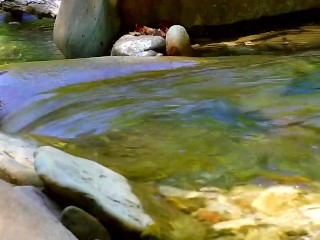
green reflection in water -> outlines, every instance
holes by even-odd
[[[9,24],[1,23],[2,14],[0,11],[0,65],[6,64],[14,62],[24,62],[35,61],[48,60],[63,59],[63,56],[55,46],[52,39],[52,33],[54,21],[53,19],[32,20],[28,20],[24,21],[19,25],[13,24]]]

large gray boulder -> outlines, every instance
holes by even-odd
[[[117,4],[117,0],[68,0],[66,1],[62,1],[57,18],[55,22],[53,36],[54,42],[66,58],[72,58],[93,57],[97,56],[108,55],[108,49],[111,49],[114,39],[119,31],[120,23],[118,17]]]
[[[16,240],[20,239],[27,240],[77,240],[56,218],[26,196],[25,194],[14,188],[4,181],[0,180],[0,207],[1,211],[0,216],[0,240]]]
[[[6,180],[8,182],[18,185],[24,185],[43,186],[42,182],[39,178],[35,172],[34,167],[34,153],[37,147],[37,143],[33,140],[29,138],[22,138],[9,135],[0,132],[0,179]]]
[[[141,232],[147,227],[153,223],[153,220],[144,212],[141,204],[137,197],[133,194],[126,178],[117,173],[102,166],[95,162],[81,158],[73,156],[57,149],[46,146],[38,149],[36,153],[35,164],[36,171],[44,182],[46,187],[61,197],[66,199],[76,206],[78,206],[99,219],[104,222],[111,223],[126,231]]]

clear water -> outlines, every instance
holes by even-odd
[[[24,105],[10,110],[9,118],[4,118],[4,130],[47,137],[60,139],[59,144],[65,150],[97,161],[122,173],[130,179],[138,181],[158,181],[168,184],[192,188],[213,184],[224,187],[251,182],[267,184],[277,180],[281,181],[281,176],[303,177],[315,180],[319,178],[315,166],[319,161],[319,104],[320,56],[318,51],[300,55],[279,57],[267,56],[248,56],[205,59],[196,66],[183,67],[175,70],[154,71],[138,73],[96,81],[60,86],[44,92],[34,92]]]
[[[180,216],[179,221],[183,226],[193,220],[187,221],[164,203],[158,204],[159,198],[153,198],[153,189],[150,184],[166,184],[188,189],[197,189],[204,186],[230,187],[236,185],[255,183],[265,185],[283,183],[306,186],[312,181],[319,181],[320,153],[320,51],[312,51],[289,56],[243,56],[200,59],[198,63],[173,70],[151,71],[128,73],[122,76],[113,75],[105,79],[92,79],[93,81],[77,83],[77,79],[70,85],[57,84],[50,89],[34,91],[23,108],[10,108],[7,116],[3,116],[3,130],[32,135],[44,144],[50,144],[76,155],[94,160],[121,173],[138,185],[136,192],[141,188],[150,193],[148,197],[144,196],[158,218],[169,219]],[[42,38],[38,50],[42,53],[41,58],[54,59],[60,55],[55,53],[56,49],[51,45],[49,52],[44,51],[49,40]],[[25,60],[39,60],[33,46],[25,45]],[[0,35],[1,39],[12,36]]]

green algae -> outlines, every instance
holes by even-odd
[[[54,44],[52,38],[52,32],[54,20],[50,19],[46,19],[35,21],[25,21],[20,24],[11,24],[1,23],[1,11],[0,14],[0,65],[16,62],[41,61],[48,60],[62,59],[63,57]]]

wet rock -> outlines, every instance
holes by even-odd
[[[258,211],[268,215],[276,215],[284,212],[290,208],[294,208],[298,207],[300,203],[299,199],[301,192],[297,189],[293,187],[289,186],[272,186],[264,191],[252,202],[252,206]]]
[[[269,217],[270,216],[264,216],[260,218],[259,223],[261,225],[277,227],[281,232],[292,235],[308,235],[308,233],[312,231],[311,229],[313,224],[312,223],[309,218],[305,217],[299,210],[295,209],[291,209],[281,214],[281,215]]]
[[[38,240],[42,239],[51,240],[76,240],[76,238],[54,217],[36,203],[35,203],[23,193],[13,188],[7,183],[1,180],[0,181],[0,207],[1,211],[0,218],[0,238],[7,240],[15,240],[19,239],[28,240]]]
[[[230,220],[217,223],[212,226],[215,230],[224,230],[231,229],[233,230],[238,229],[245,227],[249,227],[256,226],[257,224],[255,220],[251,218],[239,218],[241,219]]]
[[[214,223],[218,217],[220,220],[227,219],[236,219],[242,216],[242,210],[227,197],[222,194],[223,191],[215,189],[215,192],[203,191],[189,191],[169,186],[160,186],[159,189],[160,193],[166,197],[172,203],[172,198],[191,199],[197,199],[204,198],[203,202],[204,208],[201,208],[194,212],[193,215],[200,220],[206,221],[207,218],[210,223],[212,217]],[[176,206],[180,206],[184,207],[184,204],[176,204]]]
[[[320,194],[316,191],[312,191],[291,186],[283,185],[272,186],[267,188],[251,185],[233,187],[229,192],[224,191],[214,190],[214,193],[210,192],[189,191],[162,185],[158,190],[167,198],[183,198],[187,199],[192,198],[202,199],[205,204],[190,214],[197,219],[211,225],[215,232],[220,233],[230,233],[233,240],[251,240],[260,239],[265,240],[270,239],[289,240],[299,240],[304,239],[313,240],[318,238],[318,231],[320,223]],[[174,205],[185,212],[180,203]],[[318,186],[317,182],[312,185]],[[226,239],[222,237],[217,239]]]
[[[34,167],[34,157],[33,155],[37,147],[37,143],[31,139],[27,138],[22,138],[10,136],[0,132],[0,178],[17,185],[24,185],[43,186],[42,182],[39,178],[35,172]]]
[[[159,185],[159,191],[163,196],[168,197],[189,198],[187,199],[196,198],[214,199],[224,196],[220,193],[224,191],[220,191],[216,192],[204,191],[190,191],[174,187],[165,185],[161,185],[160,187]]]
[[[225,219],[236,219],[241,217],[242,215],[242,210],[232,202],[227,197],[223,196],[220,196],[214,199],[208,199],[205,204],[206,208],[207,209],[214,212],[219,213]]]
[[[309,218],[315,226],[316,225],[320,225],[320,203],[316,204],[313,204],[305,205],[300,208],[301,213],[302,211],[303,216]]]
[[[246,236],[244,240],[280,240],[284,239],[285,236],[284,235],[280,230],[274,227],[270,227],[272,228],[261,228],[251,229]]]
[[[228,196],[233,203],[237,206],[245,213],[252,213],[253,211],[252,203],[260,194],[264,189],[260,187],[251,185],[247,185],[245,186],[237,186],[231,189],[228,195]]]
[[[116,42],[113,47],[111,53],[112,56],[155,56],[159,53],[164,52],[166,44],[165,40],[162,37],[158,36],[145,35],[137,36],[128,35],[124,35],[117,41]]]
[[[166,36],[166,49],[167,55],[172,56],[190,56],[194,55],[193,50],[191,47],[190,40],[189,36],[185,28],[179,25],[172,25],[168,30]]]
[[[55,22],[53,36],[54,42],[66,58],[70,58],[93,57],[97,56],[108,55],[107,52],[112,46],[112,44],[118,32],[120,24],[117,14],[117,1],[113,0],[99,1],[101,0],[70,0],[66,1],[62,1],[61,4],[58,15]]]
[[[14,189],[19,192],[25,194],[25,197],[29,198],[32,202],[45,211],[52,215],[54,218],[59,219],[61,214],[62,210],[59,205],[52,200],[47,197],[40,189],[32,186],[15,186]]]
[[[102,221],[112,222],[120,227],[130,231],[141,232],[154,221],[145,213],[139,200],[132,192],[127,180],[122,176],[92,161],[70,155],[66,153],[51,147],[41,147],[36,151],[35,166],[36,171],[49,189],[58,195],[70,201],[88,212]]]
[[[197,219],[204,222],[210,223],[214,223],[221,222],[223,218],[218,212],[212,211],[206,208],[201,208],[199,209],[193,213],[193,216]]]
[[[68,229],[80,240],[93,240],[97,239],[102,240],[110,240],[110,236],[109,233],[96,218],[95,218],[81,209],[73,206],[69,206],[63,210],[61,217],[61,221],[64,226]]]
[[[316,232],[318,233],[313,234],[310,239],[311,240],[320,240],[320,232]]]

